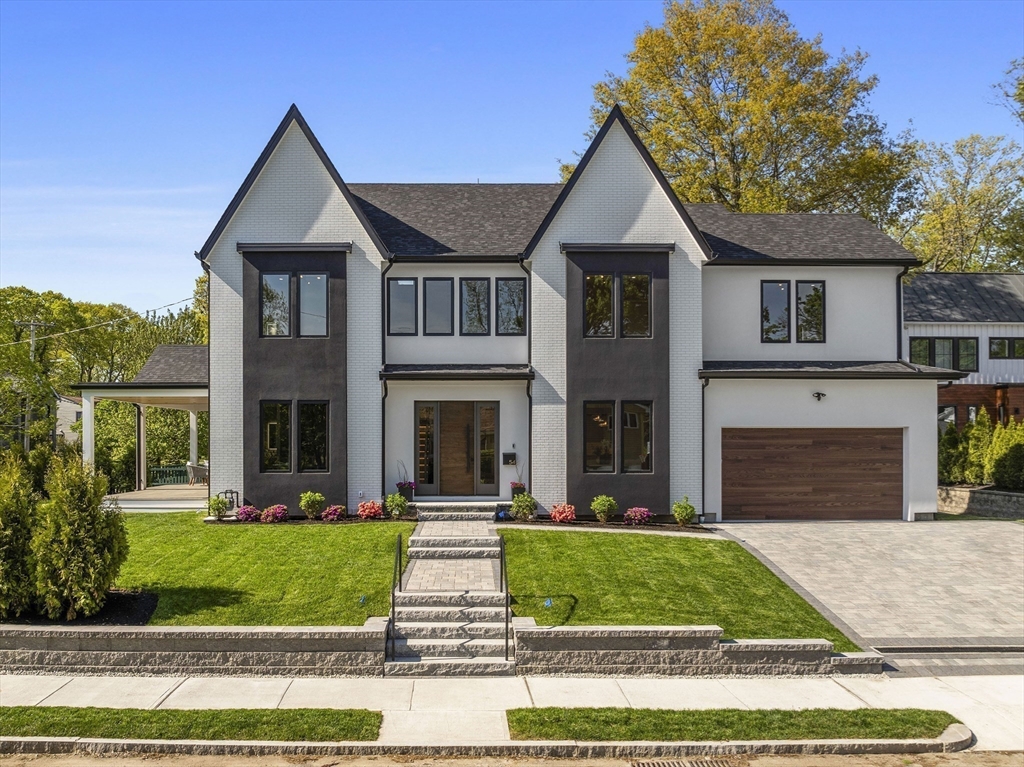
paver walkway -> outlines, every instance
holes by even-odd
[[[903,679],[849,677],[808,679],[729,679],[571,678],[514,677],[477,679],[431,678],[221,678],[0,676],[0,705],[85,706],[178,709],[249,708],[361,708],[384,711],[379,743],[418,745],[492,743],[509,742],[504,710],[520,707],[623,707],[685,710],[715,708],[763,709],[916,707],[947,710],[968,725],[977,737],[979,750],[1024,750],[1024,676],[995,676]]]
[[[1008,521],[961,521],[957,522],[726,523],[717,526],[756,549],[872,646],[946,645],[967,647],[988,644],[1024,644],[1024,525]]]

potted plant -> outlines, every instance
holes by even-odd
[[[513,499],[514,498],[525,493],[526,491],[526,486],[524,482],[518,481],[513,481],[510,483],[512,495]]]
[[[415,489],[415,482],[410,480],[403,480],[396,483],[398,494],[402,496],[407,502],[411,502],[413,500]]]

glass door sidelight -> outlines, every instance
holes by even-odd
[[[498,459],[498,429],[499,407],[497,402],[441,401],[441,402],[415,402],[416,474],[416,495],[421,496],[441,495],[446,496],[497,495],[499,470]]]

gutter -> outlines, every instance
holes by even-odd
[[[710,382],[709,378],[702,379],[701,398],[701,466],[702,470],[701,485],[701,497],[700,516],[706,520],[706,441],[705,418],[705,391]]]
[[[395,254],[387,254],[387,266],[382,270],[381,277],[381,370],[383,371],[386,361],[387,324],[386,276],[395,263]],[[381,414],[381,499],[387,498],[386,485],[386,400],[389,392],[387,380],[382,378]]]
[[[902,295],[902,278],[909,272],[910,266],[905,266],[896,277],[896,304],[897,326],[897,352],[896,356],[897,360],[902,360],[902,336],[904,327],[903,318]]]

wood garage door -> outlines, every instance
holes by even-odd
[[[901,519],[903,503],[903,437],[901,429],[722,429],[722,504],[724,520],[814,519],[818,520]]]

